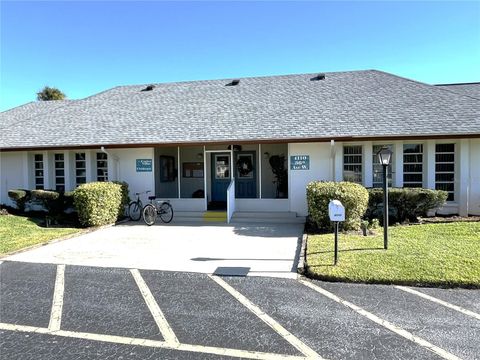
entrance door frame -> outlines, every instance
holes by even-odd
[[[205,212],[208,208],[208,193],[209,195],[207,180],[207,160],[207,156],[209,156],[213,153],[224,153],[224,154],[228,153],[230,156],[230,168],[231,178],[229,179],[233,180],[235,177],[233,165],[233,145],[231,145],[229,150],[206,150],[206,146],[204,146],[204,155],[203,153],[204,161],[204,181],[205,197],[204,196],[205,205],[204,203],[205,208]],[[208,170],[209,172],[211,169]],[[209,165],[212,166],[212,164]]]

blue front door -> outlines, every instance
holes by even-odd
[[[235,152],[235,176],[236,198],[256,198],[257,193],[256,178],[256,168],[255,153],[254,151],[250,152]]]
[[[227,202],[227,190],[230,183],[231,177],[230,153],[213,153],[212,156],[212,202]]]

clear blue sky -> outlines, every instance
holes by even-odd
[[[32,2],[0,0],[1,22],[1,56],[0,111],[34,100],[38,91],[45,85],[58,87],[72,99],[82,98],[117,85],[219,78],[233,78],[263,75],[369,69],[375,68],[429,83],[469,82],[480,81],[480,1],[426,2],[212,2],[109,1],[105,2],[90,1]]]

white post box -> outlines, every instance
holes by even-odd
[[[328,207],[330,220],[334,222],[341,222],[345,221],[345,209],[341,202],[338,200],[331,200]]]

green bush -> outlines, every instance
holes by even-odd
[[[8,196],[14,201],[17,208],[20,212],[24,212],[25,210],[25,203],[30,200],[31,196],[31,194],[29,190],[18,189],[8,190]]]
[[[121,186],[122,199],[121,204],[119,210],[119,216],[123,216],[125,213],[125,208],[130,202],[131,201],[129,195],[129,186],[127,182],[121,181],[114,181],[112,182]]]
[[[80,223],[85,226],[99,226],[114,223],[121,214],[119,210],[121,208],[122,200],[122,186],[111,182],[94,182],[80,185],[74,192],[74,204],[78,214]]]
[[[389,222],[394,223],[398,222],[402,223],[408,220],[410,222],[417,222],[419,216],[426,216],[429,210],[442,206],[446,201],[448,193],[444,191],[419,188],[388,188]],[[368,189],[369,197],[369,202],[367,211],[365,216],[370,219],[379,218],[383,224],[383,190],[379,188]]]
[[[368,192],[364,187],[358,184],[349,182],[325,182],[315,181],[307,184],[307,197],[308,209],[310,218],[319,229],[329,229],[333,228],[328,213],[328,205],[331,200],[339,200],[345,208],[345,214],[346,218],[343,227],[346,230],[356,230],[360,229],[361,219],[364,214],[368,204]]]

